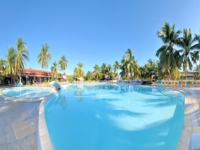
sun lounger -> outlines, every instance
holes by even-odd
[[[182,83],[183,82],[179,81],[177,86],[180,87],[182,87]]]
[[[170,87],[171,85],[171,83],[170,80],[166,86]]]
[[[193,82],[193,87],[198,87],[198,85],[196,81]]]
[[[185,87],[186,85],[186,81],[182,81],[182,87]]]
[[[159,86],[161,85],[161,81],[157,81],[159,82],[155,82],[157,83],[154,85]]]
[[[164,86],[165,82],[163,81],[161,81],[160,86]]]
[[[188,81],[186,81],[186,87],[190,87],[190,82]]]
[[[165,81],[163,86],[167,86],[168,85],[168,81]]]

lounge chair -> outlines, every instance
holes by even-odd
[[[172,83],[171,82],[170,80],[166,86],[170,87]]]
[[[177,87],[178,86],[178,82],[176,80],[174,83],[174,87]]]
[[[168,85],[168,81],[165,81],[163,86],[167,86]]]
[[[177,86],[180,87],[182,87],[182,83],[183,82],[179,81]]]
[[[186,81],[182,81],[182,87],[185,87],[186,85]]]
[[[197,81],[197,85],[200,86],[200,81]]]
[[[165,82],[163,81],[161,81],[160,86],[164,86]]]
[[[161,81],[157,81],[159,82],[155,82],[157,83],[154,85],[159,86],[161,85]]]
[[[196,81],[193,82],[193,87],[198,87],[198,85]]]
[[[186,87],[190,87],[190,82],[188,81],[186,81]]]

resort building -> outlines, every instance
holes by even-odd
[[[29,84],[38,83],[50,80],[53,77],[51,72],[42,70],[30,69],[32,68],[28,69],[26,67],[26,70],[25,68],[21,74],[19,74],[18,78],[19,76],[21,77],[21,81],[24,85]],[[0,84],[7,84],[5,85],[12,83],[10,82],[14,82],[11,80],[11,76],[0,76]],[[56,80],[61,81],[59,80],[63,80],[65,81],[67,77],[66,76],[65,74],[59,74],[56,79]]]
[[[180,72],[180,77],[186,77],[186,79],[191,80],[195,79],[194,78],[194,72]]]

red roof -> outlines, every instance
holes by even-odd
[[[46,71],[42,70],[28,69],[24,69],[23,73],[21,73],[21,76],[36,77],[51,77],[51,72]]]

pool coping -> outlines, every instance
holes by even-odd
[[[198,103],[194,96],[188,91],[186,89],[182,88],[178,89],[174,88],[167,88],[169,89],[177,91],[183,94],[185,99],[184,102],[184,123],[179,141],[177,145],[176,150],[188,150],[190,142],[190,137],[193,135],[191,134],[200,133],[200,108]],[[54,150],[53,144],[52,144],[48,130],[44,113],[44,108],[46,100],[50,99],[48,97],[47,99],[42,101],[40,105],[39,114],[39,125],[38,129],[39,135],[39,149],[42,150]],[[196,127],[193,126],[194,119],[191,115],[195,115],[197,120],[196,119],[197,123]],[[193,111],[192,113],[191,107],[194,107]]]
[[[190,139],[192,135],[193,134],[200,133],[200,116],[197,114],[200,114],[200,111],[198,102],[194,96],[190,92],[185,89],[180,89],[176,91],[178,91],[184,94],[185,96],[184,120],[184,126],[183,126],[181,135],[178,143],[176,149],[179,150],[188,150],[189,148],[190,143]]]
[[[1,89],[0,90],[1,97],[2,97],[6,100],[10,100],[16,102],[16,101],[23,102],[36,102],[41,101],[45,99],[53,94],[53,92],[50,93],[45,95],[30,97],[23,97],[11,96],[7,95],[2,92],[3,89]],[[48,87],[28,87],[31,88],[50,88]],[[19,88],[17,87],[7,87],[5,88],[4,89],[15,88]]]

